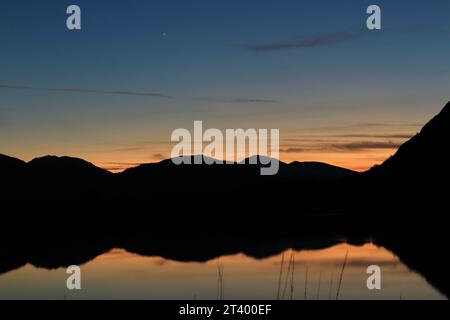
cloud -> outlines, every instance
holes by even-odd
[[[226,98],[204,97],[180,97],[168,95],[157,92],[135,91],[109,90],[103,90],[80,88],[59,88],[41,87],[27,86],[4,84],[0,84],[0,89],[7,90],[15,90],[40,91],[70,93],[81,93],[96,94],[107,95],[130,96],[150,97],[154,98],[175,99],[197,101],[201,102],[222,103],[247,103],[251,104],[256,103],[275,103],[278,101],[270,99],[248,98]]]
[[[363,38],[370,36],[377,33],[369,30],[360,30],[356,31],[349,31],[333,32],[316,35],[304,36],[299,36],[285,41],[256,44],[246,44],[242,46],[245,49],[256,52],[269,52],[293,49],[304,49],[322,46],[326,46],[354,41]],[[427,33],[434,32],[447,33],[447,30],[439,30],[432,26],[410,25],[412,26],[392,27],[383,29],[391,34],[406,33],[410,33],[414,34],[419,33]]]
[[[403,139],[403,140],[412,138],[415,135],[408,133],[400,133],[384,134],[370,133],[366,134],[362,133],[358,133],[354,134],[341,134],[319,135],[300,135],[281,139],[282,141],[289,142],[306,142],[304,141],[313,142],[328,142],[337,141],[348,138],[349,139],[355,138],[364,139]]]
[[[400,147],[402,143],[395,143],[390,141],[386,142],[377,142],[367,141],[364,141],[360,142],[356,142],[346,143],[334,144],[330,147],[338,150],[353,151],[358,151],[370,149],[396,149]]]
[[[336,44],[353,41],[367,36],[371,33],[367,31],[359,31],[357,32],[337,32],[319,35],[309,36],[301,36],[282,42],[277,42],[261,44],[247,44],[243,46],[245,49],[257,52],[267,52],[284,50],[289,49],[302,49],[315,47]]]
[[[356,124],[352,126],[355,127],[402,127],[400,126],[407,127],[414,127],[423,126],[423,123],[403,123],[405,124],[399,123],[359,123],[361,124]]]
[[[314,144],[308,141],[306,141],[303,145],[299,140],[298,144],[285,145],[284,148],[280,149],[280,152],[285,153],[294,153],[317,152],[358,152],[367,150],[382,149],[397,149],[403,144],[399,142],[385,141],[366,141],[348,142],[330,143]]]
[[[122,147],[111,150],[111,152],[119,152],[117,153],[126,152],[132,152],[144,150],[146,149],[146,146],[134,145],[132,146],[126,147]]]
[[[160,153],[155,153],[157,154],[153,154],[153,158],[160,160],[164,160],[168,158],[166,157],[162,154]]]
[[[395,130],[402,129],[403,132],[399,132],[404,135],[406,130],[409,130],[409,128],[416,130],[422,127],[424,123],[387,123],[389,122],[384,123],[380,122],[381,123],[353,123],[331,126],[333,125],[325,126],[306,127],[302,129],[309,131],[318,131],[322,133],[326,131],[329,132],[340,132],[345,131],[341,134],[346,136],[347,132],[359,132],[357,130],[366,130],[369,128],[378,130],[382,129],[386,131],[387,130],[392,130],[393,127]],[[406,134],[412,134],[410,132]],[[338,135],[338,133],[335,134]]]
[[[181,99],[202,102],[224,103],[233,103],[231,104],[238,103],[276,103],[277,101],[278,100],[268,99],[246,98],[235,98],[229,99],[223,98],[201,97],[181,97]]]
[[[28,86],[6,85],[0,84],[0,89],[22,90],[41,91],[59,92],[74,93],[82,93],[101,94],[114,95],[137,96],[158,97],[165,98],[169,98],[171,97],[155,92],[148,92],[120,91],[98,90],[94,89],[74,88],[54,88],[36,87]]]
[[[99,166],[104,169],[113,172],[117,172],[125,170],[129,168],[136,167],[140,165],[141,165],[141,163],[129,162],[104,162],[99,165]]]
[[[340,138],[378,138],[397,139],[409,139],[413,137],[415,135],[409,134],[344,134],[340,135],[334,135],[331,137]]]
[[[285,149],[280,149],[280,152],[289,153],[300,153],[305,151],[308,149],[302,148],[289,148]]]
[[[102,162],[102,164],[108,165],[112,165],[129,166],[138,166],[142,164],[143,163],[135,162]]]

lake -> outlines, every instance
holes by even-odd
[[[180,262],[155,256],[143,256],[131,253],[121,249],[114,249],[98,256],[82,266],[82,289],[78,291],[69,291],[66,287],[67,276],[65,267],[51,270],[27,265],[0,275],[0,299],[218,299],[218,287],[222,287],[224,299],[274,299],[279,295],[281,299],[291,299],[291,289],[293,299],[336,299],[341,275],[342,279],[338,299],[447,299],[444,295],[435,289],[419,274],[409,269],[396,255],[384,248],[369,242],[358,246],[345,243],[340,243],[327,248],[300,250],[289,249],[282,253],[259,259],[240,254],[225,255],[206,262]],[[366,285],[367,276],[366,270],[369,265],[378,265],[382,272],[382,290],[369,290]],[[285,261],[280,282],[281,260]],[[223,270],[222,281],[219,276],[219,267]],[[289,265],[289,261],[292,256],[294,263]],[[344,268],[345,257],[348,252],[348,257]]]

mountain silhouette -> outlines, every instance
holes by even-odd
[[[24,161],[4,155],[0,154],[0,193],[2,201],[5,207],[5,199],[9,199],[21,193],[22,189],[22,182],[27,174],[25,172],[26,164]]]
[[[99,176],[107,176],[112,174],[108,171],[97,167],[91,163],[81,159],[69,157],[45,156],[46,157],[36,158],[27,163],[27,169],[34,174],[40,174],[49,176],[62,177],[71,176],[79,178],[89,178]]]
[[[151,164],[145,164],[114,174],[81,159],[49,156],[26,162],[0,154],[0,167],[2,206],[0,217],[3,228],[0,234],[0,243],[8,247],[0,252],[0,259],[6,259],[0,271],[15,268],[31,261],[37,265],[55,267],[59,262],[46,261],[52,249],[73,251],[78,258],[74,261],[85,261],[109,248],[122,247],[137,252],[163,252],[166,257],[176,256],[189,260],[183,253],[174,253],[174,247],[194,237],[206,258],[217,251],[213,242],[207,242],[213,237],[235,249],[241,246],[236,240],[252,243],[256,239],[282,238],[292,235],[313,235],[333,233],[356,236],[360,234],[374,238],[377,243],[391,249],[412,268],[418,271],[443,292],[449,295],[448,274],[444,263],[436,266],[429,262],[447,251],[447,184],[449,176],[449,158],[447,148],[450,136],[450,103],[417,134],[402,145],[394,155],[381,164],[361,174],[342,168],[318,162],[295,162],[288,164],[281,161],[279,174],[275,176],[260,176],[260,169],[263,164],[205,165],[175,165],[171,159]],[[78,250],[79,242],[83,240],[82,251]]]
[[[26,163],[23,161],[15,158],[0,154],[0,176],[1,178],[5,178],[17,174],[23,170],[24,170]]]
[[[449,153],[447,149],[450,139],[450,101],[440,113],[424,126],[420,132],[402,145],[395,154],[379,166],[373,168],[368,172],[374,175],[399,177],[408,179],[410,177],[416,179],[439,178],[440,175],[444,174],[448,175],[450,159]]]
[[[387,214],[395,211],[395,215],[391,214],[392,217],[397,216],[421,219],[424,223],[423,214],[435,218],[442,215],[442,208],[448,207],[446,186],[450,177],[450,157],[447,149],[450,139],[450,101],[442,111],[424,126],[420,132],[402,145],[394,155],[381,164],[372,168],[363,174],[361,178],[355,182],[351,191],[360,199],[360,205],[367,203],[372,203],[371,209],[380,213]]]
[[[25,162],[21,160],[11,157],[1,154],[0,155],[0,168],[2,171],[11,170],[16,170],[22,168],[25,164]]]
[[[211,180],[221,184],[226,182],[233,183],[236,185],[266,180],[279,180],[281,179],[289,181],[294,180],[299,181],[318,182],[333,181],[357,174],[357,172],[347,169],[319,162],[293,162],[289,164],[269,157],[257,156],[253,156],[245,159],[238,163],[234,162],[227,164],[216,159],[200,155],[195,156],[181,157],[175,159],[175,160],[188,162],[192,164],[182,164],[176,165],[172,159],[164,160],[158,163],[147,164],[143,164],[137,167],[128,169],[118,175],[137,178],[158,178],[185,179],[192,178],[193,182],[199,182],[203,180]],[[279,171],[276,177],[265,176],[261,176],[260,168],[270,166],[270,162],[278,162]],[[194,165],[195,159],[199,159],[204,162]],[[220,164],[207,164],[206,162],[213,163],[222,163]]]
[[[298,178],[309,180],[318,181],[316,180],[322,181],[339,180],[351,176],[357,175],[358,173],[354,171],[344,168],[332,165],[326,163],[316,162],[300,162],[296,161],[289,164],[290,169],[289,174]]]
[[[0,174],[8,177],[8,183],[2,185],[2,189],[12,203],[22,202],[14,198],[31,198],[51,209],[56,202],[61,207],[68,199],[77,206],[97,208],[101,211],[138,211],[149,202],[154,208],[169,202],[174,210],[182,210],[191,199],[201,196],[204,205],[234,212],[233,204],[240,202],[243,210],[265,211],[288,210],[295,206],[297,214],[358,212],[362,206],[368,211],[389,211],[382,208],[392,205],[394,209],[414,207],[427,208],[441,205],[445,196],[440,184],[449,180],[449,158],[446,148],[449,140],[450,103],[415,136],[403,144],[392,158],[362,174],[346,169],[319,162],[294,162],[289,164],[279,161],[279,174],[272,176],[261,176],[260,170],[270,158],[261,158],[263,163],[251,164],[256,160],[260,160],[260,156],[254,156],[246,159],[240,164],[225,165],[221,164],[189,164],[175,165],[171,158],[157,163],[145,164],[114,174],[81,159],[66,157],[48,156],[34,159],[28,163],[6,156],[0,156]],[[201,155],[184,157],[192,162],[200,157],[209,162],[215,160]],[[172,201],[175,196],[181,201]],[[197,215],[204,214],[202,209]]]

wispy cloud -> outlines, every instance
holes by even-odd
[[[296,148],[291,148],[281,149],[280,152],[289,153],[300,153],[308,150],[304,148],[300,148],[294,147]]]
[[[167,141],[159,140],[144,140],[142,141],[136,141],[131,143],[125,144],[123,143],[119,144],[115,143],[111,144],[111,148],[107,151],[112,152],[122,153],[131,152],[142,151],[151,149],[152,147],[159,146],[165,146],[169,143]]]
[[[68,93],[81,93],[94,94],[107,95],[130,96],[149,97],[153,98],[174,99],[196,101],[201,102],[243,104],[250,103],[248,104],[259,103],[276,103],[277,101],[272,99],[250,98],[228,98],[206,97],[196,97],[167,95],[159,92],[112,90],[104,90],[81,88],[60,88],[28,86],[5,84],[0,84],[0,89],[5,90],[14,90],[37,91],[57,92]]]
[[[125,170],[129,168],[136,167],[140,165],[141,165],[141,163],[129,162],[102,162],[104,163],[100,163],[99,166],[104,169],[113,172],[119,172]]]
[[[324,142],[342,141],[342,139],[403,139],[403,140],[412,138],[415,135],[408,133],[389,133],[385,134],[371,133],[355,133],[353,134],[340,134],[318,135],[300,135],[283,138],[282,137],[282,141],[289,142]]]
[[[393,150],[397,149],[401,146],[402,142],[384,141],[358,141],[356,142],[347,142],[331,143],[313,144],[307,142],[303,144],[299,142],[298,144],[285,145],[279,152],[288,153],[300,153],[315,152],[313,153],[322,152],[360,152],[370,150],[380,149]]]
[[[228,99],[226,98],[204,97],[180,97],[180,99],[195,101],[202,102],[223,103],[233,103],[231,104],[238,103],[275,103],[278,101],[276,100],[270,99],[248,98],[232,98]]]
[[[401,143],[394,142],[390,141],[385,142],[363,141],[359,142],[355,142],[347,143],[334,144],[330,147],[337,150],[354,151],[360,151],[370,149],[395,149],[400,147]]]
[[[28,86],[8,85],[0,84],[0,89],[22,90],[41,91],[59,92],[74,93],[83,93],[100,94],[115,95],[138,96],[156,97],[167,98],[171,97],[155,92],[149,92],[127,91],[121,91],[99,90],[94,89],[74,88],[59,88],[37,87]]]
[[[167,157],[160,153],[155,153],[157,154],[153,154],[153,158],[157,159],[158,160],[163,160],[167,159]]]
[[[325,34],[309,36],[299,36],[285,41],[268,43],[258,44],[247,44],[243,46],[245,49],[258,52],[266,52],[283,50],[290,49],[302,49],[335,44],[353,41],[367,36],[370,34],[366,31],[359,31],[357,32],[337,32]]]
[[[309,127],[301,128],[304,130],[310,132],[335,132],[336,135],[343,131],[342,135],[344,135],[348,132],[354,132],[358,133],[368,129],[375,130],[382,130],[386,132],[386,130],[402,130],[404,134],[406,130],[414,130],[416,131],[421,128],[424,124],[422,123],[411,123],[413,122],[404,123],[398,122],[400,123],[378,122],[373,122],[371,123],[353,123],[338,125],[321,126]],[[410,132],[405,134],[411,134]]]
[[[142,164],[143,163],[135,162],[102,162],[102,164],[107,165],[112,165],[129,166],[138,166]]]
[[[413,135],[411,134],[344,134],[340,135],[334,135],[331,137],[340,138],[378,138],[397,139],[409,139],[413,137]]]
[[[269,52],[293,49],[304,49],[350,42],[371,36],[377,33],[372,31],[362,29],[355,31],[346,31],[325,33],[316,35],[305,35],[299,36],[283,41],[254,44],[244,44],[242,47],[248,50],[259,52]],[[448,31],[438,29],[432,26],[411,25],[407,26],[384,28],[384,31],[388,30],[389,34],[404,33],[427,33],[431,32],[448,33]]]

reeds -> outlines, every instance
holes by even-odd
[[[294,263],[294,253],[292,252],[289,260],[288,267],[285,280],[284,288],[282,298],[283,300],[285,297],[285,296],[287,289],[290,275],[291,277],[291,289],[293,286],[293,272],[292,274]],[[293,290],[292,288],[291,290]]]
[[[333,278],[334,274],[332,272],[331,274],[329,288],[328,300],[331,300],[332,298],[332,292],[333,282]]]
[[[343,276],[347,262],[348,256],[348,250],[347,250],[342,267],[339,279],[337,291],[336,296],[336,300],[339,300],[340,293],[343,277]]]
[[[225,296],[224,279],[224,268],[223,264],[220,263],[220,260],[218,260],[217,265],[218,270],[217,289],[216,294],[217,300],[224,300]]]
[[[290,291],[290,300],[293,300],[294,296],[294,275],[295,259],[294,260],[295,256],[293,252],[292,257],[292,263],[291,274]]]
[[[294,279],[295,267],[295,254],[292,252],[290,256],[287,268],[286,277],[285,275],[284,286],[282,284],[284,265],[284,253],[283,253],[281,262],[279,275],[278,282],[277,296],[277,300],[285,299],[287,290],[289,285],[290,300],[293,300],[294,296],[295,283]],[[282,285],[284,290],[281,290]]]
[[[306,265],[305,278],[304,294],[304,300],[307,300],[307,296],[308,280],[308,274],[309,270],[308,269],[308,265]]]
[[[285,260],[285,253],[282,254],[281,259],[280,269],[278,277],[278,286],[276,296],[276,300],[283,300],[288,297],[292,300],[294,299],[295,287],[295,281],[294,277],[295,273],[295,254],[291,252],[287,266]],[[341,292],[344,274],[347,266],[349,252],[347,249],[339,275],[334,299],[339,300]],[[307,263],[305,269],[304,292],[304,299],[306,300],[315,294],[312,292],[307,292],[313,290],[312,288],[308,289],[309,275],[309,267]],[[330,301],[333,297],[335,276],[331,271],[328,290],[328,298]],[[319,300],[322,292],[323,272],[324,271],[320,270],[318,280],[316,295],[316,299]]]
[[[316,299],[319,300],[320,298],[321,283],[322,277],[322,271],[320,271],[319,276],[318,287],[317,291],[317,295]]]
[[[276,299],[278,300],[280,299],[280,295],[281,287],[282,277],[284,265],[284,252],[282,255],[280,269],[279,277],[278,282],[278,287]]]

